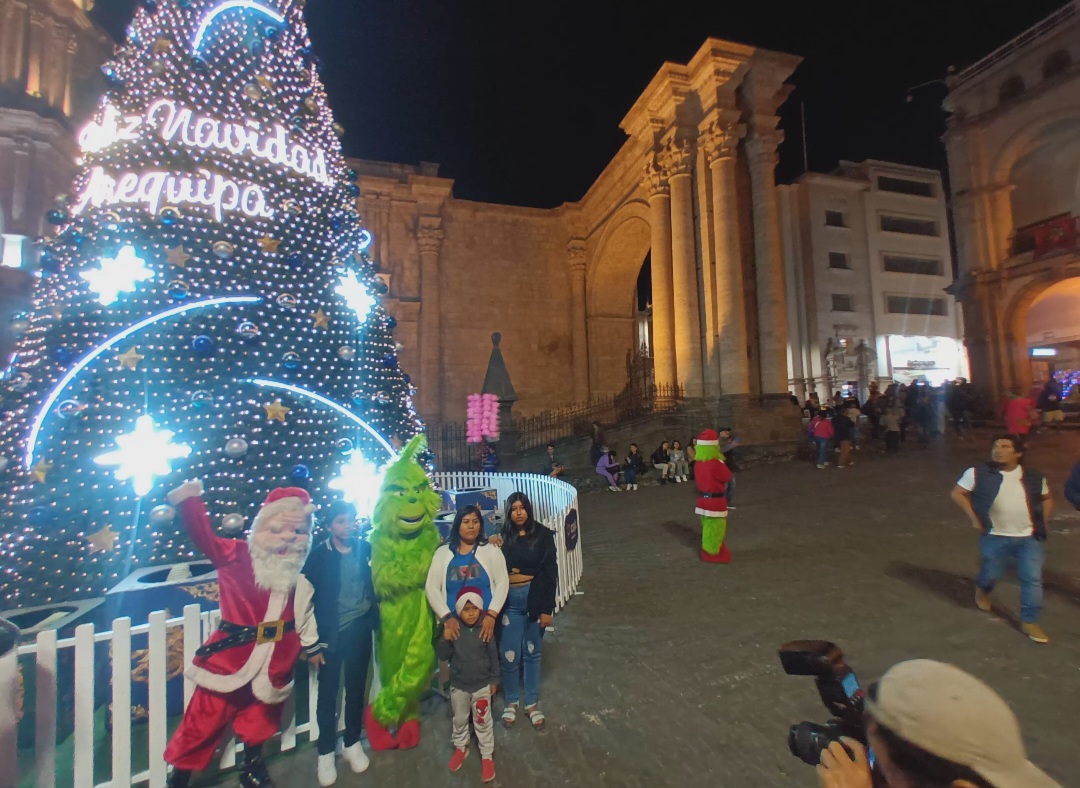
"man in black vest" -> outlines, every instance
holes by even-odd
[[[1038,643],[1046,643],[1050,640],[1038,623],[1042,605],[1042,573],[1047,525],[1054,505],[1045,477],[1036,470],[1021,464],[1024,448],[1019,436],[1004,435],[993,441],[990,462],[967,469],[950,495],[981,534],[981,568],[976,584],[975,600],[979,610],[991,611],[991,593],[996,581],[1001,578],[1010,559],[1015,561],[1021,586],[1021,629],[1030,639]]]
[[[370,565],[371,552],[369,543],[357,537],[357,509],[349,503],[337,502],[330,507],[324,518],[331,535],[313,548],[298,580],[295,599],[297,629],[310,666],[319,671],[316,719],[319,727],[317,775],[320,786],[331,786],[336,780],[337,702],[343,668],[345,679],[345,724],[343,757],[355,773],[368,769],[369,760],[361,745],[360,739],[373,634],[378,624],[377,602],[373,588]]]

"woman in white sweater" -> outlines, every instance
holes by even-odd
[[[501,550],[489,542],[483,533],[481,512],[478,507],[470,505],[458,510],[446,544],[439,547],[433,558],[426,581],[426,595],[430,606],[443,626],[443,639],[456,640],[459,629],[458,622],[453,612],[453,605],[462,588],[471,587],[479,592],[484,602],[481,638],[487,643],[493,636],[497,617],[505,602],[509,587],[507,569]]]

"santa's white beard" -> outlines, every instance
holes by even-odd
[[[256,585],[272,592],[289,592],[293,590],[308,553],[308,541],[291,545],[289,551],[283,554],[271,549],[264,548],[253,539],[249,539],[249,553],[251,558]]]

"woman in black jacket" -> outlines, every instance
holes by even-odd
[[[534,518],[532,504],[524,493],[516,492],[507,497],[501,547],[509,574],[510,590],[502,613],[499,646],[505,704],[501,720],[505,727],[511,727],[516,721],[519,697],[520,675],[523,668],[525,701],[524,710],[534,728],[541,730],[546,719],[538,707],[543,637],[544,630],[551,625],[555,609],[558,580],[557,552],[554,533]]]
[[[653,453],[650,459],[654,466],[661,471],[661,484],[666,484],[668,479],[672,475],[673,465],[670,458],[669,445],[668,441],[663,441],[659,448]]]

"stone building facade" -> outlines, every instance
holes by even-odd
[[[969,374],[962,342],[962,321],[958,303],[946,290],[953,278],[947,205],[940,171],[879,161],[869,160],[860,163],[844,162],[831,174],[807,173],[793,183],[779,187],[783,230],[793,391],[803,400],[811,390],[823,395],[850,385],[865,397],[870,381],[910,383],[921,378],[935,384]]]
[[[14,340],[8,328],[12,315],[29,307],[30,279],[35,269],[34,240],[47,232],[44,215],[53,207],[56,197],[67,191],[75,171],[74,158],[77,152],[72,126],[90,112],[103,88],[98,66],[111,51],[111,40],[88,16],[92,0],[0,0],[0,239],[0,262],[5,270],[0,275],[0,364],[10,356]]]
[[[479,389],[490,348],[489,333],[502,332],[502,350],[519,396],[516,412],[526,414],[619,392],[626,383],[625,358],[639,345],[635,283],[647,254],[652,266],[652,348],[657,383],[680,385],[689,399],[740,419],[764,441],[789,438],[787,314],[780,217],[774,173],[781,132],[777,110],[790,91],[785,82],[799,62],[798,57],[709,38],[687,65],[666,63],[621,121],[626,141],[582,199],[546,211],[459,200],[432,164],[413,167],[358,161],[361,212],[375,236],[374,256],[391,283],[385,303],[397,319],[402,362],[419,386],[419,412],[431,421],[463,419],[467,395]]]
[[[964,306],[966,339],[974,383],[992,403],[1014,384],[1026,389],[1032,379],[1028,323],[1041,304],[1051,310],[1036,321],[1047,330],[1066,322],[1078,323],[1076,315],[1048,297],[1080,273],[1077,220],[1080,215],[1080,3],[1075,0],[970,67],[948,77],[950,115],[946,141],[954,202],[959,275],[953,289]]]

